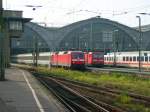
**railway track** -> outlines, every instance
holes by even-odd
[[[74,81],[68,80],[61,78],[52,77],[56,80],[60,83],[61,83],[73,89],[74,89],[79,92],[83,90],[87,90],[88,94],[89,92],[89,91],[93,93],[105,95],[105,96],[116,97],[124,93],[122,92],[124,91],[117,90],[113,90],[109,88],[103,87],[98,87],[82,83]],[[133,102],[141,104],[143,104],[148,107],[149,107],[150,103],[150,97],[145,96],[133,93],[126,92],[126,96],[127,95],[131,97]],[[86,97],[95,102],[97,102],[97,104],[104,107],[105,109],[106,107],[109,108],[109,111],[117,112],[121,112],[122,110],[118,108],[115,107],[103,102],[101,102],[97,100],[96,100],[90,96],[88,96]]]
[[[86,89],[95,93],[102,94],[108,96],[115,97],[123,93],[125,92],[124,91],[119,91],[121,90],[114,89],[103,87],[98,87],[82,83],[73,81],[60,78],[57,78],[55,77],[56,80],[54,81],[61,83],[66,86],[73,89],[76,88],[75,91],[77,91],[77,88],[85,89],[86,87]],[[91,101],[98,105],[103,107],[104,109],[107,108],[107,111],[118,112],[122,112],[122,110],[129,111],[123,108],[118,107],[118,109],[117,109],[113,106],[109,105],[109,103],[104,103],[104,101],[95,100],[95,99],[87,95],[81,95],[83,96],[90,101]],[[127,94],[126,95],[131,97],[135,103],[143,104],[147,107],[149,107],[150,103],[150,97],[143,96],[138,94],[127,92],[124,93]],[[65,97],[64,99],[59,96],[58,96],[65,105],[68,105],[68,107],[72,109],[72,110],[76,111],[76,109],[74,110],[74,108],[73,107],[79,108],[80,106],[79,104],[71,102],[71,104],[69,105],[68,102],[73,100],[68,100],[67,104],[65,99],[64,101]],[[78,109],[81,111],[83,108],[83,112],[88,110],[89,111],[88,109],[84,108],[84,106],[81,106],[82,109]],[[76,106],[71,106],[70,105],[72,104],[76,104]],[[41,79],[41,82],[46,84],[44,80],[43,82]],[[54,94],[56,94],[55,91]],[[49,88],[48,85],[47,87]],[[109,99],[108,100],[109,102]]]
[[[85,97],[74,91],[63,84],[52,78],[48,77],[44,77],[35,75],[39,81],[43,84],[51,91],[52,91],[55,96],[72,112],[110,112],[110,111],[101,106],[97,104]]]
[[[92,71],[96,71],[97,73],[97,71],[112,72],[119,72],[132,74],[136,75],[140,77],[146,78],[150,78],[150,71],[149,70],[145,70],[145,69],[140,72],[138,70],[140,69],[127,68],[123,67],[125,68],[117,67],[104,67],[100,68],[94,67],[86,67],[87,70]]]

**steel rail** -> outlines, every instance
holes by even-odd
[[[145,70],[144,70],[140,72],[139,73],[138,69],[123,67],[104,67],[100,68],[94,67],[87,67],[85,68],[89,71],[95,71],[99,72],[97,71],[110,72],[114,72],[127,73],[141,77],[145,78],[146,76],[146,78],[149,77],[150,79],[150,72]]]
[[[98,86],[100,87],[98,87],[84,83],[79,82],[66,79],[62,78],[54,77],[52,77],[58,80],[62,83],[67,83],[65,84],[74,86],[78,87],[81,87],[97,93],[102,93],[108,95],[114,96],[114,97],[123,93],[123,91],[119,90],[113,90],[109,88],[103,87]],[[146,96],[133,93],[127,92],[126,93],[126,94],[134,99],[134,101],[142,103],[146,105],[150,105],[150,97]]]
[[[123,110],[119,108],[106,103],[102,101],[99,101],[95,99],[90,96],[89,97],[86,93],[86,95],[81,95],[87,98],[91,101],[95,103],[104,108],[107,108],[108,111],[113,112],[126,112],[124,111]],[[100,93],[98,89],[98,91],[94,89],[84,86],[81,86],[77,84],[74,84],[74,80],[73,82],[68,80],[70,82],[66,82],[68,81],[64,79],[66,81],[61,81],[64,80],[60,78],[52,77],[53,78],[62,84],[63,84],[68,87],[71,88],[72,86],[72,90],[75,86],[75,88],[88,89],[89,91],[93,91],[99,93]],[[112,96],[116,96],[117,95],[112,95],[111,93],[101,92],[103,93],[101,94],[109,94],[109,96],[111,94]]]
[[[109,111],[98,105],[94,103],[88,99],[82,96],[76,92],[62,84],[53,79],[48,78],[44,77],[39,77],[38,75],[38,80],[39,78],[40,82],[45,83],[44,85],[46,85],[46,87],[53,91],[55,95],[59,97],[59,99],[61,99],[65,105],[70,105],[66,107],[72,107],[70,108],[76,111],[85,112],[109,112]]]

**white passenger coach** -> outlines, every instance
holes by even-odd
[[[104,56],[104,61],[105,65],[112,65],[116,64],[118,66],[133,67],[139,67],[139,53],[138,51],[134,51],[132,52],[115,52],[117,53],[111,52],[113,53],[108,53],[105,55]],[[140,54],[141,60],[141,67],[144,68],[150,68],[150,51],[141,51],[141,56]]]

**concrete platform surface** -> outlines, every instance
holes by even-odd
[[[27,71],[15,68],[9,68],[11,69],[6,69],[6,71],[5,78],[6,76],[6,81],[0,81],[0,112],[68,112],[68,110],[48,91],[28,72]]]

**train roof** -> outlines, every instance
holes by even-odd
[[[88,52],[89,54],[96,53],[105,53],[101,51],[95,51],[93,52]]]
[[[26,54],[22,54],[12,55],[12,57],[17,57],[28,56],[32,56],[32,53],[24,53]]]
[[[78,52],[82,53],[82,51],[61,51],[57,52],[41,52],[40,51],[39,56],[49,56],[53,54],[70,54],[74,52],[77,53]],[[21,54],[13,55],[10,57],[20,57],[29,56],[33,56],[33,53],[24,53],[26,54]]]
[[[80,53],[78,52],[82,53],[82,51],[58,51],[60,52],[56,52],[54,53],[61,54],[66,54],[77,53],[77,52]]]
[[[132,54],[132,56],[140,54],[139,53],[139,51],[133,51],[129,52],[116,52],[116,55],[126,55],[127,57],[127,55],[131,56]],[[150,51],[141,51],[141,55],[149,55],[150,57]],[[107,53],[107,55],[114,55],[114,52],[110,52],[112,53]]]
[[[26,54],[22,54],[12,55],[12,57],[20,57],[29,56],[33,56],[33,53],[24,53]],[[40,56],[44,56],[51,55],[52,52],[40,52],[39,54]]]

